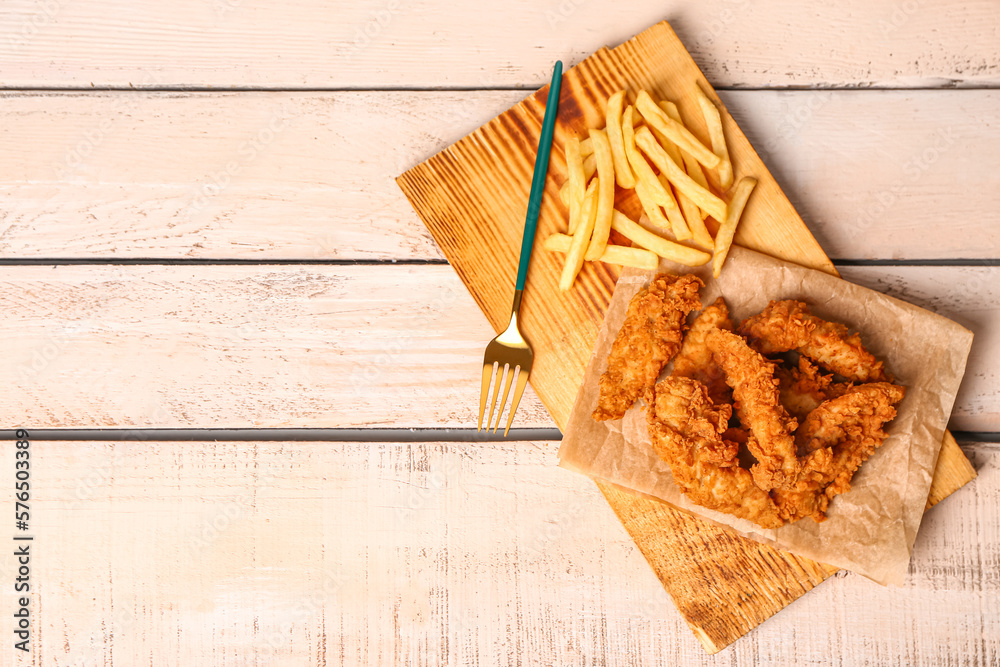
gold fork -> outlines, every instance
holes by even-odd
[[[542,199],[559,99],[562,70],[562,61],[556,61],[548,95],[538,149],[536,156],[521,248],[518,271],[511,311],[511,317],[507,328],[490,342],[485,350],[478,425],[477,430],[481,431],[484,413],[494,368],[498,370],[485,426],[489,430],[501,383],[505,386],[493,430],[496,432],[516,372],[517,384],[509,411],[504,437],[508,434],[515,413],[529,377],[533,359],[532,351],[519,329],[518,317]]]

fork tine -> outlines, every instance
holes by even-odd
[[[515,413],[529,377],[529,373],[523,368],[520,368],[517,380],[517,384],[509,412],[504,437],[507,437]]]
[[[513,382],[515,371],[520,367],[511,365],[504,378],[504,389],[502,397],[499,404],[500,406],[496,416],[496,422],[494,425],[493,431],[495,434],[499,426],[506,401]]]
[[[493,389],[491,403],[487,414],[486,423],[487,431],[489,431],[490,425],[495,407],[496,407],[497,399],[500,387],[507,364],[502,365],[499,360],[497,363],[497,371],[493,385]]]
[[[496,361],[488,364],[484,363],[483,368],[483,372],[481,394],[478,425],[476,430],[481,432],[483,418],[488,395],[491,381]],[[489,420],[487,420],[487,431],[489,427]]]

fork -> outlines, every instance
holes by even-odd
[[[508,434],[513,418],[530,375],[533,358],[533,352],[520,331],[518,317],[534,240],[548,166],[551,146],[559,99],[562,70],[562,61],[556,61],[549,91],[534,168],[520,255],[518,270],[509,323],[506,329],[489,343],[485,350],[478,425],[476,430],[481,431],[486,403],[495,367],[497,371],[486,426],[489,431],[501,383],[505,386],[493,430],[497,430],[504,407],[516,373],[517,382],[509,412],[504,437]]]

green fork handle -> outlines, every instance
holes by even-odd
[[[524,289],[528,267],[532,251],[548,167],[551,147],[559,100],[562,72],[562,61],[556,61],[548,95],[538,149],[535,162],[523,236],[515,291],[518,292]]]

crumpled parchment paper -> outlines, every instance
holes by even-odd
[[[655,272],[627,269],[619,279],[559,450],[560,465],[661,499],[677,507],[730,528],[745,536],[800,555],[859,573],[881,584],[902,585],[954,400],[963,376],[973,333],[952,321],[921,308],[820,272],[734,246],[719,280],[713,280],[708,266],[693,270],[664,260],[659,271],[697,274],[707,283],[700,293],[703,305],[711,304],[720,294],[725,297],[734,323],[761,311],[770,300],[795,299],[807,302],[815,314],[860,332],[865,346],[884,363],[895,381],[908,389],[897,416],[886,428],[889,437],[853,477],[851,491],[832,499],[827,520],[819,524],[808,518],[777,529],[764,529],[748,521],[690,503],[674,484],[669,467],[653,450],[646,429],[645,406],[640,400],[621,421],[597,422],[590,417],[598,397],[598,381],[632,296],[650,282]]]

